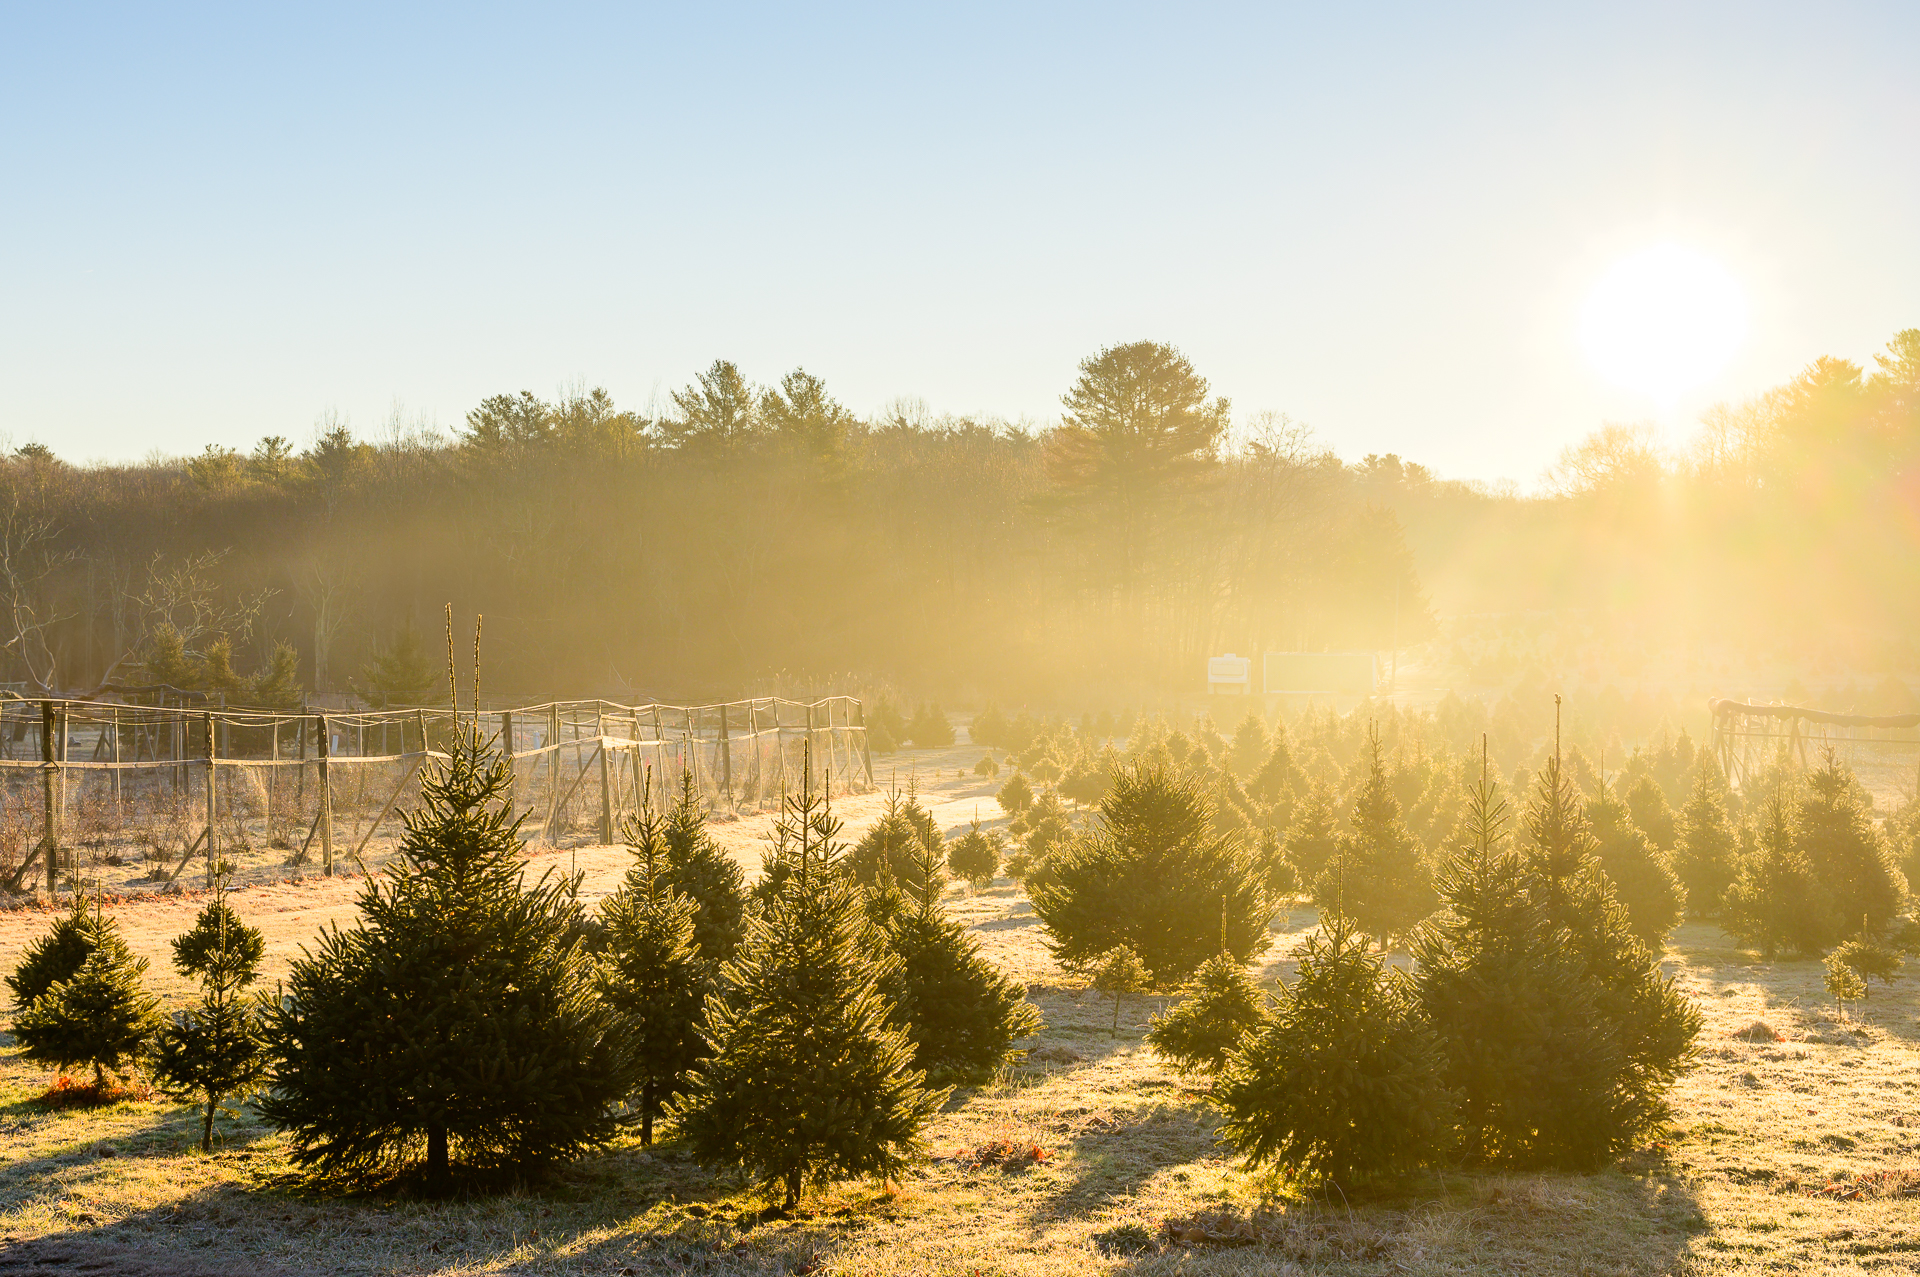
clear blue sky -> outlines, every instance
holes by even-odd
[[[375,433],[394,411],[450,427],[484,394],[598,383],[640,408],[723,356],[764,382],[803,364],[858,412],[916,395],[936,410],[1048,419],[1080,359],[1103,344],[1146,337],[1178,343],[1239,411],[1286,410],[1347,456],[1394,450],[1454,475],[1532,479],[1568,440],[1651,407],[1598,381],[1574,339],[1579,300],[1611,258],[1664,237],[1716,254],[1751,290],[1751,335],[1733,363],[1669,419],[1779,381],[1821,352],[1866,359],[1895,329],[1920,323],[1920,5],[1295,6],[361,7],[110,8],[13,4],[0,19],[0,430],[82,461],[309,435],[323,411]]]

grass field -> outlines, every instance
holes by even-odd
[[[524,1192],[441,1203],[317,1193],[292,1174],[281,1139],[250,1117],[223,1123],[217,1152],[199,1155],[194,1114],[159,1099],[91,1111],[47,1111],[33,1102],[53,1077],[24,1063],[0,1036],[0,1273],[632,1273],[1276,1274],[1293,1273],[1883,1273],[1920,1271],[1920,978],[1877,989],[1858,1015],[1841,1018],[1821,988],[1817,962],[1762,963],[1707,925],[1687,925],[1673,937],[1666,964],[1705,1010],[1702,1061],[1678,1089],[1672,1138],[1594,1175],[1435,1174],[1384,1197],[1300,1199],[1245,1171],[1214,1140],[1205,1104],[1141,1042],[1152,997],[1125,1003],[1120,1035],[1110,1037],[1111,1004],[1062,980],[1024,898],[1005,883],[977,895],[958,888],[948,901],[1000,963],[1027,983],[1047,1022],[1030,1059],[989,1085],[957,1094],[932,1129],[935,1159],[893,1187],[860,1182],[808,1199],[795,1219],[760,1219],[765,1200],[739,1184],[702,1173],[667,1137],[650,1152],[623,1142]],[[348,919],[359,883],[335,879],[254,887],[234,897],[242,914],[267,932],[269,980],[328,919]],[[116,908],[130,944],[153,960],[152,985],[172,1001],[188,992],[164,961],[165,941],[191,923],[197,899],[152,896]],[[919,756],[920,790],[947,829],[997,812],[988,787],[954,774],[977,750]],[[1283,978],[1314,917],[1305,908],[1279,920],[1263,978]],[[0,965],[9,969],[49,915],[25,909],[0,915]],[[608,891],[628,862],[618,847],[579,850],[590,894]],[[738,856],[757,863],[761,817],[716,827]],[[999,1140],[1044,1155],[993,1166],[974,1155]],[[878,798],[836,804],[854,833],[880,809]],[[1748,1041],[1740,1033],[1759,1019],[1782,1040]],[[533,857],[534,869],[571,862],[564,851]]]

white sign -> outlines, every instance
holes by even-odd
[[[1251,658],[1242,657],[1229,653],[1223,656],[1209,658],[1207,676],[1209,684],[1229,683],[1244,684],[1250,683]]]

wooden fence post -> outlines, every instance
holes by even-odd
[[[873,777],[870,747],[866,730],[863,701],[855,701],[855,720],[861,731],[861,746],[866,782],[870,788],[873,784]]]
[[[550,776],[549,812],[544,832],[545,840],[549,846],[556,846],[555,829],[559,813],[561,792],[560,709],[557,702],[550,705],[547,740]]]
[[[317,739],[319,824],[321,840],[324,875],[330,877],[334,874],[333,837],[331,802],[331,736],[329,718],[323,713],[315,721]]]
[[[218,747],[218,729],[213,713],[204,714],[204,721],[207,734],[205,819],[206,823],[206,887],[212,889],[216,859],[217,784],[216,779]]]
[[[49,900],[53,899],[57,892],[60,832],[63,798],[61,782],[63,777],[59,761],[56,730],[60,714],[50,699],[41,702],[41,736],[43,772],[45,890]]]
[[[602,734],[598,748],[598,760],[601,797],[600,843],[609,846],[613,841],[613,817],[611,783],[611,766],[606,737]]]
[[[728,704],[722,703],[719,710],[719,750],[722,775],[722,785],[727,805],[730,810],[733,805],[731,753],[728,726]]]

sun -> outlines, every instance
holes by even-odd
[[[1581,309],[1580,340],[1590,363],[1608,382],[1651,398],[1660,409],[1669,410],[1680,395],[1713,379],[1736,353],[1747,333],[1747,298],[1738,280],[1717,259],[1682,244],[1659,243],[1617,260],[1595,284]]]

